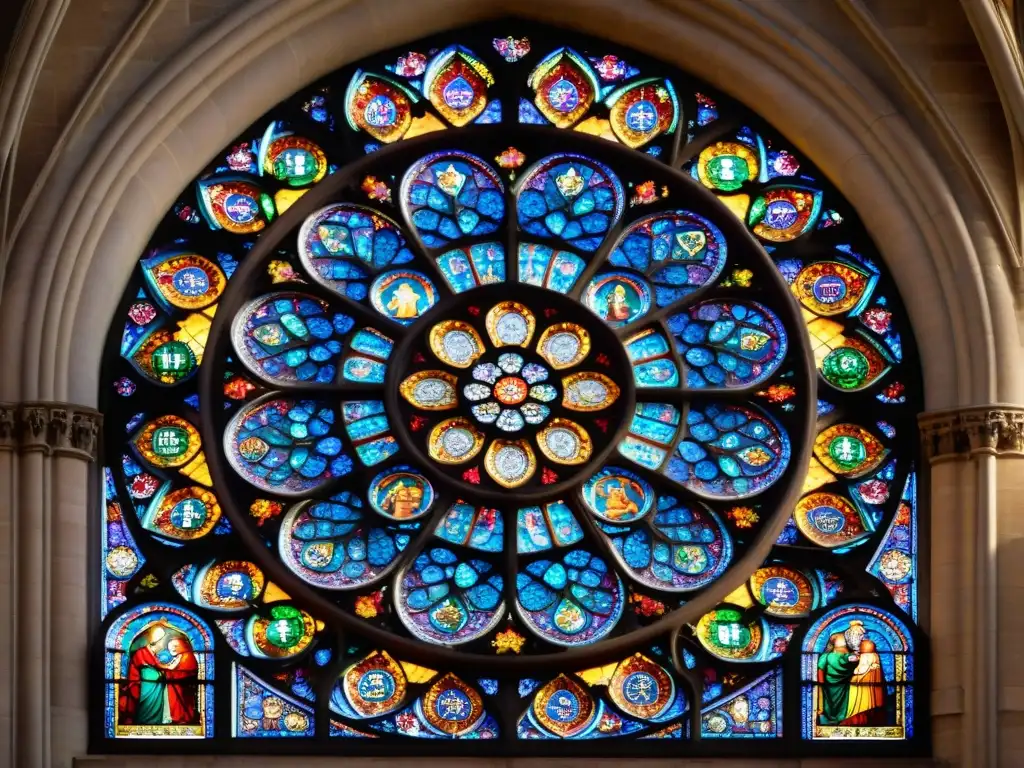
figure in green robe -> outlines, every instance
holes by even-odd
[[[849,653],[846,639],[842,633],[833,634],[826,649],[819,659],[817,677],[819,685],[819,725],[837,725],[846,718],[850,691],[850,682],[857,664],[858,655]]]

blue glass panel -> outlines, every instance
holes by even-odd
[[[503,246],[499,243],[480,243],[467,248],[451,250],[438,257],[437,264],[454,292],[460,293],[480,285],[504,282],[506,278]]]
[[[301,228],[299,236],[299,255],[302,262],[317,280],[340,294],[356,300],[365,300],[367,272],[363,265],[379,268],[404,264],[413,260],[413,256],[398,225],[386,217],[366,207],[350,204],[338,204],[323,209],[309,217]]]
[[[347,475],[352,470],[352,461],[342,450],[341,440],[334,436],[335,413],[327,404],[309,400],[295,400],[271,394],[247,405],[233,417],[225,432],[225,446],[228,459],[235,471],[250,483],[259,488],[285,495],[304,494],[333,478]]]
[[[917,508],[916,473],[911,472],[907,478],[896,514],[869,565],[867,571],[882,581],[891,593],[895,602],[915,620],[917,612]]]
[[[487,552],[500,552],[503,548],[503,522],[502,515],[498,510],[487,508],[476,508],[471,505],[460,502],[453,505],[439,523],[435,531],[435,535],[447,541]]]
[[[779,318],[763,305],[752,302],[704,302],[668,319],[668,327],[687,366],[687,386],[691,388],[716,387],[742,387],[761,383],[777,370],[786,355],[788,344],[786,333]]]
[[[710,693],[714,703],[702,709],[701,724],[701,736],[706,739],[759,738],[780,738],[782,734],[782,670],[773,670],[725,696],[718,696],[706,685],[705,694]]]
[[[517,573],[517,599],[522,617],[530,628],[549,641],[559,645],[574,646],[589,644],[607,636],[621,617],[625,600],[625,594],[622,582],[601,559],[581,548],[564,554],[559,561],[539,560],[530,563]]]
[[[727,260],[725,239],[718,227],[703,217],[689,211],[676,211],[667,213],[657,213],[639,220],[626,230],[614,248],[610,258],[613,264],[630,267],[644,272],[653,265],[668,262],[674,265],[655,273],[654,282],[659,286],[656,290],[656,299],[659,306],[664,306],[715,280],[721,273]]]
[[[656,589],[675,591],[687,591],[701,588],[717,579],[729,565],[732,555],[732,543],[728,533],[716,514],[709,508],[702,504],[677,505],[672,497],[660,497],[657,511],[640,525],[632,528],[619,529],[622,533],[608,536],[614,546],[619,561],[638,581]]]
[[[315,586],[331,589],[352,589],[374,582],[387,574],[420,526],[420,522],[408,522],[385,525],[386,519],[368,512],[360,498],[347,491],[332,497],[330,501],[299,504],[292,508],[282,520],[279,538],[279,550],[286,565],[303,580]]]
[[[609,229],[620,217],[623,209],[624,197],[621,183],[611,170],[602,164],[580,155],[562,154],[544,158],[527,172],[520,188],[517,206],[520,229],[530,234],[559,239],[581,251],[592,252],[596,249]]]
[[[667,475],[699,495],[713,498],[744,498],[761,492],[775,483],[788,466],[791,450],[788,436],[779,424],[756,406],[735,404],[711,404],[704,406],[692,405],[688,413],[688,439],[683,439],[665,471]]]
[[[583,536],[582,529],[568,506],[561,501],[548,504],[543,507],[538,506],[519,509],[517,517],[518,523],[517,532],[518,552],[522,554],[542,551],[555,546],[569,546],[581,540]]]
[[[406,628],[418,638],[427,642],[449,645],[468,642],[491,631],[501,619],[504,612],[502,597],[503,579],[492,565],[481,560],[460,560],[454,552],[442,547],[431,547],[419,555],[409,567],[401,572],[398,580],[396,602],[398,614]]]
[[[505,215],[503,186],[497,173],[479,157],[466,153],[454,151],[445,151],[426,156],[410,168],[403,181],[401,197],[408,216],[426,246],[437,249],[461,237],[485,235],[496,231]]]
[[[372,329],[361,329],[353,335],[350,344],[351,350],[382,359],[389,359],[394,343],[390,338]]]
[[[234,695],[234,716],[232,722],[232,736],[238,738],[269,738],[312,737],[315,733],[315,716],[313,710],[303,702],[271,686],[246,669],[236,664],[234,668],[235,677],[233,689]]]

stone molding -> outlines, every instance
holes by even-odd
[[[976,454],[1024,456],[1024,406],[1004,405],[991,405],[919,414],[918,418],[924,458],[933,461],[956,458],[965,458]]]
[[[98,440],[102,423],[102,414],[90,408],[64,403],[33,402],[29,403],[0,403],[0,451],[25,453],[40,452],[50,455],[68,455],[94,461],[97,454]]]

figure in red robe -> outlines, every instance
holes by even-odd
[[[198,722],[196,704],[198,664],[187,639],[177,635],[167,640],[165,629],[157,627],[150,632],[147,642],[133,650],[129,661],[128,681],[121,686],[119,701],[120,722],[130,725],[145,725],[194,724]]]

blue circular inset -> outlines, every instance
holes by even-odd
[[[464,77],[460,76],[450,82],[442,91],[442,96],[446,104],[453,109],[459,110],[463,110],[471,106],[475,98],[475,92],[471,84]]]
[[[568,723],[575,721],[580,713],[580,703],[575,694],[567,690],[558,690],[551,695],[545,705],[545,711],[548,717],[557,722]]]
[[[386,127],[394,124],[397,120],[398,110],[393,100],[384,94],[378,94],[371,99],[364,109],[364,118],[369,125],[376,127]]]
[[[657,125],[658,119],[658,113],[654,104],[648,100],[640,100],[629,107],[626,111],[624,119],[627,126],[633,131],[640,133],[647,133],[654,129]]]
[[[812,288],[813,294],[817,300],[823,304],[833,304],[842,300],[847,295],[847,287],[846,283],[842,278],[832,275],[823,275],[816,280]]]
[[[845,517],[840,510],[833,507],[826,506],[822,506],[813,509],[807,514],[813,525],[820,531],[827,534],[834,534],[842,531],[845,526]]]
[[[762,587],[762,597],[765,603],[781,606],[792,607],[798,604],[800,597],[799,589],[795,583],[788,578],[775,576],[766,580]]]
[[[188,266],[177,270],[172,277],[173,286],[180,294],[190,297],[196,297],[204,295],[209,289],[209,277],[203,269],[193,266]]]
[[[647,706],[655,703],[659,696],[659,686],[656,678],[647,672],[639,671],[631,674],[623,681],[622,694],[629,703],[639,706]]]
[[[579,104],[580,98],[578,89],[573,83],[563,78],[555,82],[548,91],[547,100],[552,107],[560,112],[567,113],[572,112]]]
[[[242,224],[248,223],[255,219],[259,212],[259,208],[256,201],[251,197],[247,195],[234,193],[227,196],[224,205],[224,212],[233,223]]]
[[[206,505],[198,499],[192,498],[186,498],[175,504],[170,513],[170,522],[177,528],[183,530],[196,530],[201,528],[206,520],[208,512]]]
[[[386,670],[374,669],[363,674],[357,685],[358,695],[367,702],[377,703],[389,700],[394,694],[396,685],[393,675]]]
[[[461,721],[467,719],[472,714],[472,703],[466,694],[455,688],[450,688],[440,693],[434,705],[437,716],[447,721]]]
[[[218,598],[225,599],[246,599],[253,594],[252,581],[249,575],[245,573],[237,571],[222,574],[216,584],[215,592]]]
[[[779,230],[783,230],[793,225],[796,221],[798,217],[798,212],[795,206],[789,200],[774,200],[767,205],[764,221],[769,227]]]

